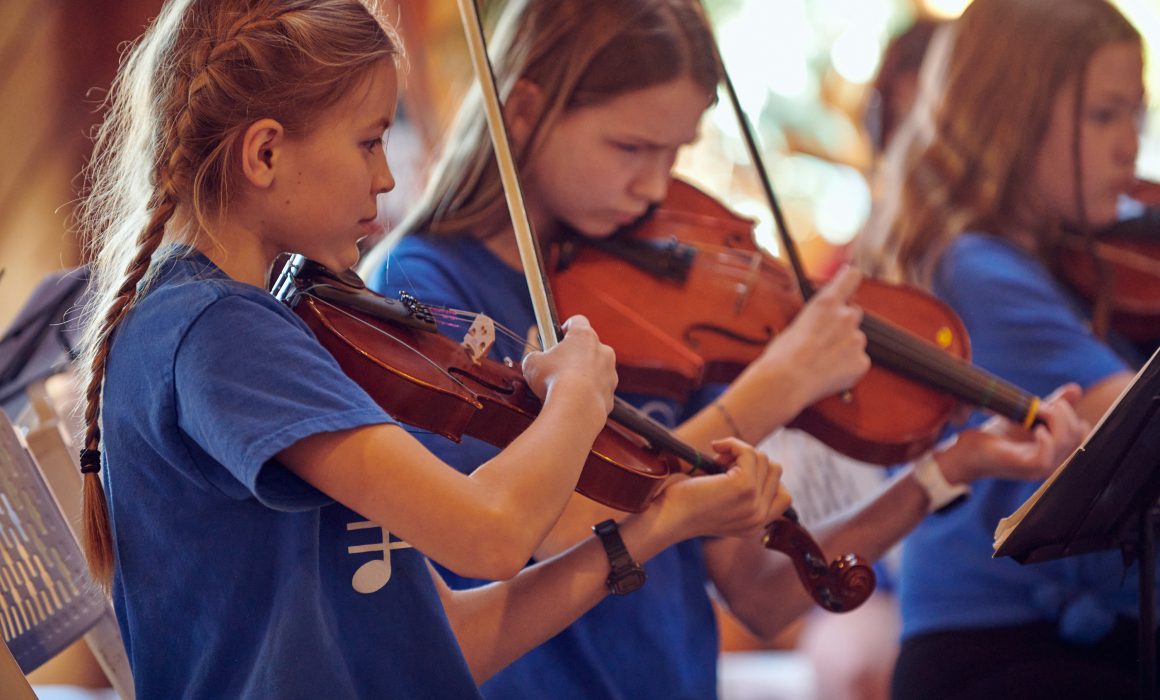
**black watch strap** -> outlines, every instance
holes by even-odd
[[[645,571],[630,555],[619,532],[617,524],[614,520],[608,519],[593,526],[593,530],[600,539],[608,557],[610,565],[610,572],[605,584],[614,595],[626,595],[642,587],[646,579]]]

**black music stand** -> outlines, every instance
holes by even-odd
[[[1032,563],[1101,550],[1120,549],[1126,565],[1138,558],[1140,566],[1140,605],[1139,638],[1141,697],[1153,697],[1156,691],[1155,590],[1156,539],[1155,528],[1160,477],[1160,351],[1156,351],[1077,451],[1016,513],[1000,522],[995,535],[995,557],[1008,556],[1021,563]]]

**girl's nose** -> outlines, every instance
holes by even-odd
[[[658,154],[658,157],[651,159],[638,176],[634,179],[632,187],[632,194],[650,203],[658,203],[664,201],[671,179],[671,169],[673,162],[669,157]]]
[[[389,192],[394,189],[396,183],[384,153],[381,167],[377,169],[373,181],[373,190],[375,194],[383,194]]]

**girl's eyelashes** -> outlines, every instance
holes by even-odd
[[[1133,121],[1136,125],[1142,125],[1146,114],[1146,107],[1142,104],[1136,104],[1129,106],[1095,106],[1087,110],[1087,118],[1095,124],[1103,126],[1109,125],[1125,119]]]
[[[363,147],[370,152],[374,152],[376,147],[380,147],[385,151],[388,138],[391,132],[388,128],[379,133],[375,138],[368,139],[362,143]]]
[[[649,147],[643,144],[618,141],[610,141],[611,144],[615,149],[628,154],[636,154],[644,152]]]

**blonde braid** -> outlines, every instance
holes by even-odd
[[[166,226],[175,213],[178,202],[178,194],[190,179],[181,175],[189,170],[190,162],[183,137],[194,127],[190,106],[197,91],[206,86],[204,69],[195,75],[186,89],[176,84],[170,95],[171,100],[182,99],[179,117],[173,121],[161,145],[171,144],[170,153],[163,167],[159,169],[158,178],[162,184],[147,207],[152,215],[136,240],[136,253],[126,269],[122,283],[113,296],[95,338],[85,396],[84,413],[85,438],[80,457],[83,486],[82,520],[84,528],[86,557],[90,571],[96,581],[107,588],[111,582],[114,563],[113,545],[106,498],[99,474],[101,467],[101,436],[100,421],[102,393],[109,352],[114,332],[137,300],[152,265],[154,255],[165,238]]]
[[[108,516],[107,502],[99,475],[101,462],[100,451],[101,436],[99,422],[102,389],[109,350],[113,332],[128,312],[137,296],[137,287],[149,268],[153,255],[163,238],[165,225],[172,216],[176,206],[172,197],[165,196],[156,208],[150,221],[138,241],[139,253],[126,272],[125,279],[106,315],[101,329],[85,397],[85,440],[80,459],[84,481],[83,492],[83,516],[86,555],[91,573],[98,582],[107,587],[111,581],[113,565],[112,539]]]

